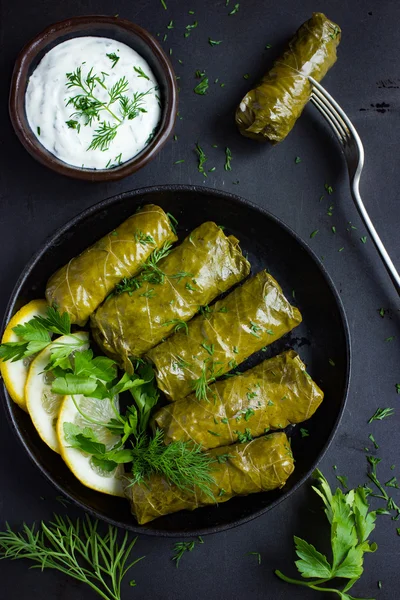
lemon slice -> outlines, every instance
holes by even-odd
[[[28,412],[37,431],[44,442],[53,450],[60,453],[59,444],[56,432],[56,425],[60,406],[64,396],[51,392],[51,386],[55,376],[50,371],[46,372],[44,370],[50,360],[51,352],[55,345],[64,344],[73,344],[77,342],[76,338],[88,341],[88,333],[84,332],[78,332],[72,335],[65,335],[58,338],[37,355],[31,363],[29,369],[25,387],[25,399]],[[79,351],[86,350],[89,346],[89,342],[79,347]]]
[[[0,371],[10,397],[22,408],[27,411],[24,393],[24,388],[28,373],[29,366],[35,356],[31,356],[14,362],[10,361],[0,361]],[[17,312],[9,322],[4,332],[1,343],[21,341],[12,329],[18,325],[25,323],[37,315],[45,316],[48,305],[45,300],[40,299],[31,301]]]
[[[68,467],[82,484],[94,490],[110,495],[124,497],[122,478],[124,474],[124,468],[121,464],[111,473],[103,470],[93,463],[91,455],[71,447],[65,439],[64,428],[64,423],[72,423],[82,428],[87,427],[92,428],[100,442],[104,443],[108,450],[114,447],[120,440],[120,436],[113,435],[103,426],[94,424],[92,420],[104,423],[108,423],[115,415],[109,399],[102,400],[85,397],[81,395],[66,396],[62,403],[57,424],[57,434],[59,442],[61,455]],[[83,417],[88,415],[89,419]]]

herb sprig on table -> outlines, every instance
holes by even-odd
[[[8,524],[6,531],[0,533],[0,558],[19,559],[27,559],[34,562],[33,568],[57,570],[87,585],[105,600],[121,600],[121,584],[128,571],[144,557],[140,557],[130,562],[130,556],[137,539],[130,540],[127,532],[119,542],[119,533],[117,528],[109,525],[105,534],[100,533],[97,521],[92,521],[87,515],[85,520],[72,520],[55,515],[54,521],[47,524],[42,521],[38,527],[24,525],[22,532],[14,532]],[[135,581],[131,580],[130,585],[135,586]]]
[[[98,121],[98,126],[95,130],[92,140],[87,150],[98,149],[105,151],[109,149],[111,143],[118,133],[118,129],[125,120],[132,120],[141,114],[148,112],[144,107],[145,97],[157,88],[151,88],[144,92],[135,92],[132,97],[128,96],[129,82],[125,76],[121,77],[113,86],[108,87],[106,78],[108,74],[104,72],[99,75],[95,73],[92,67],[85,76],[82,72],[82,68],[78,67],[75,71],[66,74],[67,81],[65,86],[69,89],[77,89],[78,93],[68,99],[66,106],[71,106],[76,110],[70,115],[70,119],[67,123],[68,127],[80,130],[80,121],[84,126],[91,125],[94,120]],[[108,97],[107,101],[100,100],[96,93],[98,86],[106,90]],[[112,69],[120,59],[117,55],[111,53],[108,57],[113,61]],[[138,69],[139,76],[144,78],[149,79],[142,69]]]
[[[327,481],[318,469],[314,474],[318,485],[312,488],[323,500],[325,507],[325,513],[331,527],[331,559],[319,552],[313,545],[298,537],[294,536],[297,557],[296,566],[304,580],[299,580],[288,577],[278,570],[274,571],[277,576],[288,583],[307,587],[317,591],[336,594],[343,600],[355,600],[348,593],[363,573],[363,562],[365,553],[374,552],[377,548],[377,544],[369,542],[369,537],[375,527],[375,522],[378,511],[370,511],[365,488],[361,486],[346,493],[342,492],[339,488],[333,494]],[[326,585],[336,578],[348,580],[347,584],[342,589],[338,589],[334,584]]]

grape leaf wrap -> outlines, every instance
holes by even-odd
[[[214,481],[211,490],[213,497],[198,489],[182,490],[171,484],[162,475],[153,475],[142,484],[136,484],[126,488],[125,492],[131,503],[131,509],[139,524],[144,524],[160,516],[186,509],[193,510],[203,506],[225,502],[235,496],[244,496],[255,493],[269,491],[283,487],[294,469],[294,462],[289,441],[285,433],[280,432],[268,435],[249,442],[222,447],[210,451],[210,455],[216,458],[211,471]]]
[[[312,87],[307,76],[311,76],[320,82],[337,60],[336,49],[341,39],[341,29],[321,13],[313,13],[312,17],[298,29],[282,56],[276,60],[271,70],[263,77],[258,85],[244,96],[236,111],[235,120],[241,134],[254,139],[276,143],[284,140],[301,114],[310,97]]]
[[[177,238],[172,228],[168,217],[162,208],[155,205],[146,205],[111,232],[68,262],[50,277],[46,289],[46,297],[49,304],[55,304],[61,313],[65,311],[69,313],[71,323],[83,326],[89,317],[122,279],[136,274],[153,251],[160,248],[167,242],[174,242]]]
[[[274,342],[299,324],[302,318],[298,309],[292,306],[285,297],[279,285],[267,271],[262,271],[248,279],[228,295],[210,307],[210,311],[198,315],[187,324],[187,331],[180,330],[146,354],[155,366],[158,386],[166,395],[169,400],[174,401],[181,399],[193,392],[197,381],[202,377],[209,382],[226,373],[248,358],[253,353]],[[212,401],[211,394],[207,398]]]
[[[211,402],[199,401],[193,393],[183,400],[172,403],[160,409],[154,416],[153,426],[164,431],[164,442],[168,444],[174,441],[192,441],[206,449],[232,444],[238,440],[238,436],[248,430],[254,438],[260,436],[267,430],[283,429],[289,425],[303,422],[313,415],[323,400],[323,392],[306,372],[306,367],[296,352],[290,350],[263,362],[242,374],[222,380],[210,385]]]
[[[110,356],[116,359],[129,369],[130,357],[139,357],[169,335],[178,325],[186,322],[196,314],[201,306],[206,305],[246,277],[250,271],[250,265],[239,248],[239,241],[233,236],[226,236],[220,227],[212,222],[205,222],[194,230],[181,244],[172,250],[168,256],[157,263],[158,273],[162,274],[160,281],[141,281],[138,289],[109,297],[91,318],[92,332],[99,346]]]

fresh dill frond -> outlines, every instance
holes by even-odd
[[[192,381],[192,388],[198,400],[204,400],[209,401],[209,394],[214,395],[211,388],[209,384],[215,381],[217,377],[222,374],[223,368],[221,367],[218,369],[214,368],[220,363],[213,361],[210,358],[205,360],[203,366],[200,377]],[[214,353],[214,348],[212,344],[212,353]],[[210,349],[206,348],[207,352],[210,353]]]
[[[138,77],[141,77],[145,79],[150,81],[150,78],[146,75],[141,67],[137,67],[135,66],[133,67],[135,72],[138,73]]]
[[[112,125],[104,120],[95,131],[91,142],[87,149],[88,150],[92,150],[99,149],[102,151],[107,151],[111,143],[117,135],[117,131],[118,125]]]
[[[126,96],[120,96],[119,99],[121,113],[123,117],[129,119],[127,120],[132,120],[137,117],[141,113],[145,113],[148,111],[142,107],[144,103],[143,98],[149,94],[152,90],[151,88],[145,92],[135,92],[133,95],[133,99],[131,100]]]
[[[166,241],[160,249],[155,249],[145,263],[144,263],[142,271],[136,276],[131,278],[125,278],[116,286],[115,291],[116,294],[120,294],[126,292],[131,294],[145,283],[154,284],[158,284],[163,283],[165,279],[165,275],[161,269],[159,268],[157,263],[167,256],[168,256],[172,249],[172,244]],[[141,244],[146,243],[151,243],[149,240],[150,236],[141,235],[145,236],[137,239]],[[140,233],[136,232],[135,237],[136,235],[140,236]],[[155,243],[154,238],[152,243]]]
[[[57,570],[87,585],[105,600],[121,600],[121,584],[127,572],[144,557],[128,562],[137,537],[130,541],[128,533],[121,537],[116,527],[109,525],[104,535],[99,530],[98,521],[91,520],[89,516],[82,520],[73,521],[68,517],[54,515],[54,521],[47,524],[42,521],[38,527],[24,524],[21,532],[14,532],[7,523],[6,531],[0,532],[0,558],[19,559],[28,559],[34,563],[33,568]]]
[[[99,75],[95,73],[93,67],[89,71],[85,77],[80,66],[75,71],[66,74],[66,85],[67,89],[77,88],[80,93],[67,99],[66,106],[73,106],[74,110],[66,124],[80,132],[80,122],[76,119],[82,119],[83,125],[90,126],[96,119],[100,123],[87,150],[98,149],[104,151],[109,149],[110,144],[116,136],[118,129],[125,119],[130,120],[135,119],[139,114],[147,112],[144,98],[158,87],[151,88],[145,92],[135,92],[131,99],[127,94],[129,87],[129,82],[125,76],[121,77],[112,87],[108,88],[106,84],[107,73],[103,72]],[[101,101],[96,95],[96,86],[100,86],[107,91],[108,97],[107,101]],[[112,68],[117,64],[119,57],[114,52],[106,55],[113,61]],[[141,77],[149,79],[140,67],[135,69]],[[101,119],[104,111],[108,113],[110,121]],[[117,109],[112,105],[118,102]],[[109,163],[106,168],[111,168]]]
[[[188,542],[179,542],[175,543],[174,548],[175,555],[171,559],[176,562],[176,567],[178,568],[179,563],[182,557],[185,553],[189,551],[190,552],[194,549],[195,545],[195,541],[192,541]],[[198,544],[205,543],[199,539],[199,540]]]
[[[182,441],[174,441],[168,445],[164,444],[162,430],[156,430],[154,437],[150,438],[144,435],[139,437],[132,449],[132,472],[130,485],[143,483],[153,474],[163,475],[170,483],[176,485],[179,489],[191,492],[196,487],[209,496],[214,497],[211,488],[214,482],[211,472],[212,465],[216,460],[207,453],[202,451],[201,445]]]
[[[120,57],[115,53],[109,53],[105,55],[112,61],[112,65],[111,68],[114,68],[120,59]]]
[[[111,88],[108,92],[109,96],[109,104],[113,104],[115,102],[128,90],[129,86],[128,80],[124,76],[118,80]]]

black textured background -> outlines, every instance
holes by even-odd
[[[312,106],[308,107],[288,139],[277,148],[262,146],[239,137],[233,122],[233,109],[246,90],[268,68],[294,30],[316,10],[323,10],[344,29],[337,64],[323,82],[349,115],[361,135],[366,151],[366,165],[360,189],[372,218],[396,265],[400,264],[398,184],[399,147],[400,39],[398,32],[400,6],[397,0],[359,0],[281,1],[241,0],[238,14],[228,17],[235,0],[226,8],[224,0],[167,0],[167,12],[158,0],[119,0],[107,2],[3,0],[1,20],[1,110],[2,136],[0,227],[0,313],[4,312],[8,296],[25,263],[48,235],[85,207],[121,191],[160,183],[195,183],[233,191],[269,209],[296,230],[323,259],[340,293],[348,316],[352,336],[353,368],[348,405],[338,433],[320,468],[334,484],[333,463],[338,466],[337,474],[347,475],[352,486],[365,482],[366,463],[364,447],[370,445],[368,434],[372,432],[380,445],[382,481],[400,473],[399,399],[394,385],[400,382],[400,350],[399,301],[369,239],[364,245],[359,238],[366,234],[352,204],[345,165],[334,140]],[[92,13],[121,15],[161,36],[168,35],[163,47],[172,49],[172,61],[180,78],[180,116],[176,129],[178,141],[171,141],[150,166],[120,183],[94,185],[60,178],[31,159],[14,136],[7,114],[8,83],[16,55],[27,40],[56,20]],[[318,593],[284,584],[273,576],[274,567],[294,575],[292,534],[308,537],[322,548],[326,542],[326,527],[320,504],[307,484],[290,499],[262,517],[238,529],[205,538],[205,543],[183,558],[178,570],[171,561],[173,540],[139,537],[136,551],[147,556],[133,572],[138,587],[125,587],[123,599],[166,600],[304,599],[318,597]],[[3,416],[0,420],[0,519],[16,526],[23,522],[49,518],[53,511],[65,513],[54,492],[21,450]],[[0,562],[0,599],[91,600],[93,592],[55,572],[28,571],[26,563]],[[366,571],[353,593],[360,596],[395,600],[400,596],[398,571],[400,544],[395,522],[382,516],[372,537],[379,545],[377,553],[366,557]],[[217,166],[205,181],[197,170],[193,144],[197,141],[206,150],[209,168]],[[193,93],[195,69],[206,69],[210,79],[209,93],[203,97]],[[367,426],[368,419],[378,406],[397,407],[396,416]],[[232,149],[232,172],[223,171],[225,145]],[[200,23],[187,39],[183,37],[184,27],[196,20]],[[220,46],[210,47],[208,37],[223,41]],[[323,184],[333,185],[334,193],[328,198]],[[261,552],[261,566],[256,560],[249,552]],[[383,320],[377,312],[380,307],[388,310]],[[172,18],[176,27],[171,31],[165,28]],[[333,216],[326,215],[329,204],[334,204]],[[320,232],[309,241],[310,233],[318,228]],[[397,336],[393,342],[384,342],[388,336]],[[400,492],[392,490],[399,504]],[[348,231],[350,221],[357,229]],[[389,466],[399,463],[393,472]]]

